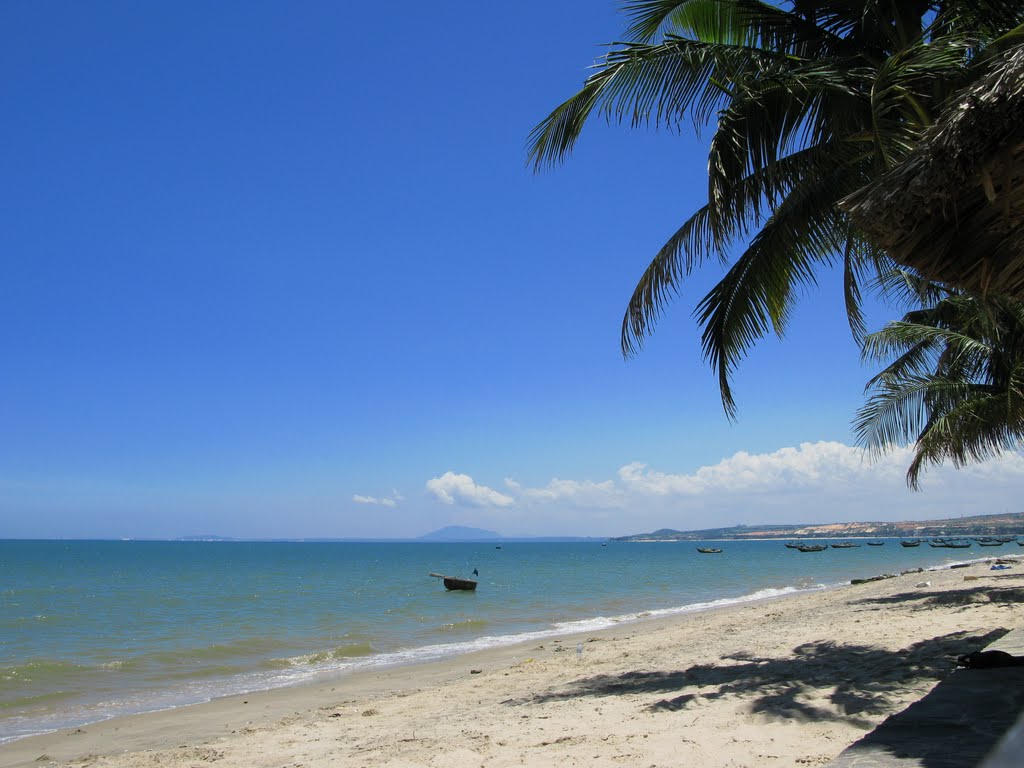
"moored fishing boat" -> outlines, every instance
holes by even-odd
[[[471,579],[444,575],[439,573],[432,572],[428,575],[442,580],[445,588],[450,591],[475,591],[478,581]],[[477,569],[474,569],[473,574],[478,575]]]
[[[972,542],[966,539],[941,539],[939,540],[933,540],[929,542],[929,546],[936,548],[969,548],[972,544]]]
[[[828,549],[828,545],[824,544],[808,544],[804,545],[800,545],[796,548],[801,552],[819,552]]]
[[[845,541],[841,542],[831,543],[831,548],[842,549],[853,548],[861,546],[860,544],[850,541]]]
[[[716,554],[724,552],[719,548],[705,548],[697,547],[697,552],[704,554]]]

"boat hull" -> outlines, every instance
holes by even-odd
[[[456,577],[443,577],[443,583],[446,589],[452,591],[475,591],[477,584],[475,580],[455,578]]]

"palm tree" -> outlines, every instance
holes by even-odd
[[[1024,303],[1007,297],[990,297],[983,299],[949,291],[930,308],[913,311],[865,338],[864,357],[876,361],[894,360],[867,384],[868,401],[858,412],[854,426],[859,442],[877,455],[892,446],[914,442],[914,457],[907,473],[908,485],[917,491],[924,467],[950,460],[957,468],[971,461],[980,461],[1024,445]]]
[[[536,170],[556,164],[568,157],[589,118],[682,130],[691,119],[697,126],[715,124],[709,147],[708,203],[691,215],[653,258],[634,290],[623,320],[621,340],[624,355],[635,354],[687,276],[715,257],[727,267],[724,277],[697,305],[704,355],[717,372],[723,405],[730,419],[737,413],[729,379],[748,349],[771,330],[782,337],[800,289],[814,285],[820,270],[843,265],[846,309],[854,335],[862,338],[861,287],[866,279],[890,267],[886,256],[851,225],[836,203],[871,181],[906,155],[952,93],[972,76],[971,64],[989,43],[1024,20],[1021,3],[998,0],[792,0],[781,7],[759,0],[623,0],[629,22],[625,42],[614,46],[576,94],[560,105],[531,132],[528,155]]]

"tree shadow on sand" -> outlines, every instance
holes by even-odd
[[[869,728],[874,722],[859,715],[879,716],[891,712],[890,695],[922,680],[939,680],[955,667],[955,657],[982,648],[1002,636],[1007,630],[996,630],[980,636],[959,632],[924,640],[898,652],[871,646],[820,641],[797,646],[790,658],[761,658],[746,653],[722,658],[723,664],[702,664],[675,671],[633,671],[618,675],[601,675],[577,680],[564,690],[539,693],[526,700],[507,700],[505,704],[538,703],[620,695],[668,694],[646,706],[651,712],[676,712],[705,701],[740,695],[750,701],[751,711],[775,717],[803,721],[841,720]]]
[[[977,582],[974,587],[947,591],[928,591],[918,590],[880,597],[866,598],[853,602],[854,605],[904,604],[907,609],[912,611],[929,610],[940,607],[944,608],[957,607],[965,610],[980,603],[1020,604],[1024,599],[1024,587],[1002,587],[989,583],[984,583],[984,589],[979,589]]]

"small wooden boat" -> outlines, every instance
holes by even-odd
[[[909,548],[912,547],[918,547],[922,542],[919,540],[914,539],[912,540],[900,540],[900,546]]]
[[[715,554],[722,553],[724,550],[717,548],[705,548],[697,547],[697,552],[704,554]]]
[[[798,542],[789,542],[784,545],[787,548],[795,549],[799,549],[800,546],[803,546]]]
[[[861,545],[855,542],[847,541],[842,542],[834,543],[830,544],[832,548],[842,549],[859,547]]]
[[[475,591],[477,584],[476,580],[450,576],[432,572],[429,575],[434,578],[438,578],[442,580],[445,588],[450,591]]]
[[[883,541],[868,541],[865,543],[869,546],[882,546],[886,543]]]
[[[823,551],[828,549],[828,545],[823,544],[815,545],[807,544],[809,545],[801,545],[797,547],[798,551],[803,552],[818,552]]]
[[[981,546],[1001,546],[1004,542],[996,540],[988,540],[984,541],[977,538],[977,543]]]

